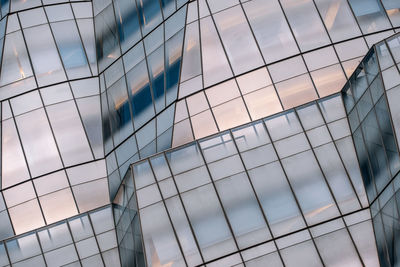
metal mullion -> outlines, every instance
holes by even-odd
[[[147,161],[148,162],[151,169],[151,171],[154,177],[155,183],[157,187],[161,197],[161,201],[167,214],[168,219],[172,229],[174,233],[175,239],[177,243],[180,250],[181,254],[186,266],[188,266],[188,264],[182,247],[179,241],[179,239],[176,230],[172,221],[170,213],[168,209],[164,198],[161,193],[161,190],[158,183],[151,161],[148,158]]]
[[[325,264],[317,248],[314,240],[310,230],[310,226],[309,226],[307,221],[306,220],[302,209],[299,201],[291,184],[285,169],[281,160],[278,156],[277,156],[278,160],[279,163],[282,170],[284,174],[289,187],[291,191],[293,197],[297,205],[298,210],[302,217],[303,221],[305,224],[305,228],[302,228],[307,231],[310,236],[310,239],[312,240],[315,250],[316,248],[317,253],[322,265],[325,266]],[[273,142],[267,127],[266,126],[264,121],[263,120],[262,124],[269,138],[270,138],[272,147],[275,153],[278,155],[277,151],[274,142]],[[302,231],[300,228],[297,232]],[[291,233],[286,234],[289,235],[293,233]],[[277,250],[279,250],[279,247],[277,247]]]
[[[243,95],[236,79],[236,75],[233,69],[231,61],[229,58],[228,54],[220,33],[217,26],[214,18],[214,14],[212,13],[208,3],[209,2],[205,0],[205,3],[209,11],[211,20],[212,20],[214,27],[218,37],[219,41],[224,52],[225,57],[227,60],[229,67],[231,71],[232,75],[231,79],[234,78],[235,82],[236,85],[238,89],[247,113],[249,119],[252,121],[252,118],[249,110],[245,101],[244,100]],[[205,94],[206,96],[207,102],[209,102],[208,99],[205,88],[203,88]],[[220,131],[217,123],[216,123],[219,133]],[[210,111],[212,111],[211,105],[208,103],[210,106]],[[217,122],[215,118],[213,112],[210,113],[212,113],[215,120]],[[199,36],[201,40],[201,31]],[[198,7],[198,13],[200,12]],[[212,85],[211,87],[215,86],[216,85]],[[260,54],[262,53],[259,50]],[[203,79],[204,81],[204,76],[203,75]],[[204,87],[204,82],[203,83],[203,87]],[[200,23],[200,19],[199,17],[199,21]],[[265,62],[264,59],[263,62]]]
[[[38,234],[37,230],[34,230],[34,235],[35,235],[39,245],[40,250],[42,254],[41,254],[43,258],[43,260],[45,264],[45,266],[48,266],[46,261],[45,254],[42,247]],[[38,256],[37,254],[36,256]]]
[[[254,186],[250,178],[250,176],[246,167],[245,166],[243,159],[236,142],[231,129],[229,131],[230,136],[235,147],[238,155],[245,171],[247,179],[252,189],[252,191],[255,197],[260,210],[265,221],[267,227],[271,235],[272,242],[273,242],[277,250],[277,252],[282,263],[284,267],[285,265],[282,256],[279,249],[278,248],[274,234],[270,227],[269,222],[265,213],[262,207],[261,202],[257,194]],[[229,178],[229,175],[228,177],[225,178]]]

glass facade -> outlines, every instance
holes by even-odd
[[[400,121],[400,36],[400,2],[394,0],[31,0],[0,0],[0,266],[155,266],[397,266],[399,251],[397,238],[400,219],[398,205]]]

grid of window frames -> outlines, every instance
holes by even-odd
[[[341,87],[332,81],[345,81],[360,59],[374,42],[394,33],[400,25],[397,1],[390,0],[296,1],[268,1],[202,0],[189,2],[160,0],[114,1],[74,1],[33,0],[29,1],[12,0],[1,2],[1,36],[2,52],[0,76],[0,98],[2,102],[2,202],[0,214],[4,227],[4,238],[45,225],[108,203],[106,192],[116,190],[125,171],[132,162],[161,150],[212,134],[301,104],[338,91]],[[128,74],[147,76],[149,86],[144,87],[150,99],[143,108],[134,101],[137,91],[133,90],[130,97],[127,82],[120,98],[123,82],[111,81],[116,74],[121,81],[128,78]],[[134,108],[146,110],[148,104],[154,111],[151,116],[145,117],[137,129],[133,121],[123,115],[132,116]],[[104,157],[103,140],[114,143],[107,152],[107,172],[103,161],[95,161]],[[196,97],[207,104],[209,111],[197,106],[194,95],[201,89],[207,89]],[[131,123],[132,131],[119,140],[118,134],[128,126],[120,121]],[[384,71],[383,78],[391,76],[398,68],[394,63]],[[24,216],[32,216],[35,225],[27,225]],[[101,126],[101,111],[116,107],[105,115]],[[66,206],[61,209],[55,203],[56,196]],[[168,98],[167,89],[170,84],[174,93]],[[397,46],[396,42],[385,42],[383,46]],[[107,185],[106,175],[116,178]],[[114,127],[108,130],[103,133],[100,128]],[[134,62],[138,54],[142,62]],[[216,94],[218,90],[225,90],[224,94]],[[176,97],[183,100],[175,105]],[[277,25],[267,21],[273,18]],[[327,61],[321,63],[321,54]],[[96,194],[90,193],[94,185]],[[233,39],[239,35],[236,44]]]
[[[320,266],[327,263],[375,266],[378,260],[374,243],[370,241],[361,248],[359,243],[361,236],[373,238],[367,199],[342,101],[340,95],[334,95],[282,113],[161,153],[132,165],[132,175],[127,176],[114,201],[117,207],[116,224],[125,218],[125,226],[116,231],[126,231],[117,235],[122,238],[132,233],[136,226],[129,228],[126,222],[138,223],[136,212],[132,212],[137,204],[146,257],[148,265],[172,263],[177,266],[194,266],[205,263],[211,266],[242,266],[243,262],[262,262],[288,266]],[[347,215],[359,222],[366,220],[363,233],[353,234],[346,222]],[[335,252],[329,251],[328,245],[338,249],[343,257],[333,257]],[[329,241],[329,235],[337,235],[337,239]]]
[[[102,107],[109,113],[104,114],[106,153],[109,157],[111,197],[115,191],[130,163],[171,146],[177,146],[208,135],[279,112],[339,91],[372,44],[394,33],[399,27],[396,10],[398,4],[390,2],[370,1],[367,10],[356,1],[279,1],[224,1],[190,1],[187,5],[177,2],[175,14],[173,3],[169,12],[165,12],[168,1],[155,2],[141,1],[134,5],[129,1],[104,2],[95,13],[98,21],[108,24],[107,30],[102,25],[96,34],[98,48],[104,60],[104,77],[110,76],[113,84],[111,89],[102,81],[110,95],[107,104],[104,93]],[[170,64],[167,60],[168,42],[172,43],[173,38],[177,57],[176,64],[182,64],[179,78],[174,71],[167,73]],[[168,96],[168,79],[179,82],[178,101],[175,107],[176,91]],[[164,114],[163,134],[159,129],[155,116],[169,109],[176,114]],[[174,36],[169,34],[168,25],[178,29],[182,27],[183,22],[186,26]],[[128,153],[121,143],[126,142],[136,147]],[[123,22],[123,18],[132,18],[127,24]],[[146,30],[147,25],[153,25],[150,31]],[[144,17],[152,23],[144,24]],[[131,82],[134,77],[141,82]],[[170,120],[174,120],[174,126],[170,126]],[[141,130],[141,136],[134,135]],[[121,76],[130,71],[134,76],[126,74]]]
[[[92,267],[102,266],[107,267],[113,267],[120,266],[116,237],[112,215],[112,209],[110,205],[87,213],[84,213],[34,231],[8,239],[4,240],[0,243],[0,266],[17,266],[21,267],[34,266],[46,266],[51,267],[60,266],[79,267],[77,266]]]

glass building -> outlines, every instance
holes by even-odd
[[[189,266],[234,267],[391,266],[400,266],[400,0],[0,0],[0,139],[0,266],[167,267]]]

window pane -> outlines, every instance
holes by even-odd
[[[263,62],[261,55],[255,43],[244,15],[241,7],[237,6],[221,12],[214,15],[216,25],[226,50],[227,54],[232,65],[233,70],[236,75],[255,68],[261,66]]]
[[[51,171],[59,169],[63,167],[57,149],[46,115],[42,107],[34,111],[16,117],[16,123],[19,131],[26,156],[32,176],[36,176],[44,174]]]
[[[282,163],[297,198],[301,207],[308,224],[314,224],[340,215],[337,208],[326,184],[323,176],[311,151],[306,151],[282,160]]]
[[[292,193],[280,164],[277,161],[254,169],[249,171],[249,175],[256,191],[274,236],[278,236],[295,231],[305,226],[303,219]]]
[[[233,252],[237,249],[233,240],[222,210],[215,192],[212,185],[206,185],[185,193],[182,196],[183,201],[199,245],[205,260],[210,260],[227,254]]]
[[[150,266],[162,266],[166,264],[170,264],[176,266],[185,266],[179,247],[175,238],[174,233],[168,218],[165,208],[162,203],[159,203],[140,210],[140,217],[141,221],[143,238],[145,246],[147,262]]]
[[[386,13],[382,6],[380,0],[348,0],[358,21],[364,34],[378,31],[386,29],[391,27],[389,22],[386,16]]]
[[[304,51],[310,50],[314,48],[320,47],[329,43],[329,39],[327,34],[324,28],[318,13],[313,3],[313,1],[309,0],[302,1],[300,2],[296,0],[281,0],[281,2],[289,22],[293,30],[295,36],[299,44],[301,50]]]
[[[55,45],[53,39],[50,29],[48,25],[35,26],[37,27],[28,28],[24,30],[25,37],[29,51],[33,66],[39,86],[43,86],[59,82],[66,80],[64,70]]]
[[[217,191],[221,199],[222,204],[226,212],[234,233],[236,239],[240,248],[243,248],[263,242],[271,238],[270,234],[248,179],[246,173],[241,173],[231,177],[217,181],[216,184]]]
[[[331,37],[333,42],[349,39],[356,36],[361,35],[360,31],[351,10],[348,5],[347,0],[336,0],[332,1],[328,0],[315,0],[316,4],[320,12],[326,27]]]
[[[298,53],[298,48],[288,26],[279,4],[277,0],[270,1],[258,0],[254,0],[242,4],[246,13],[251,26],[260,48],[266,62],[269,63]],[[280,48],[285,47],[285,50]]]

